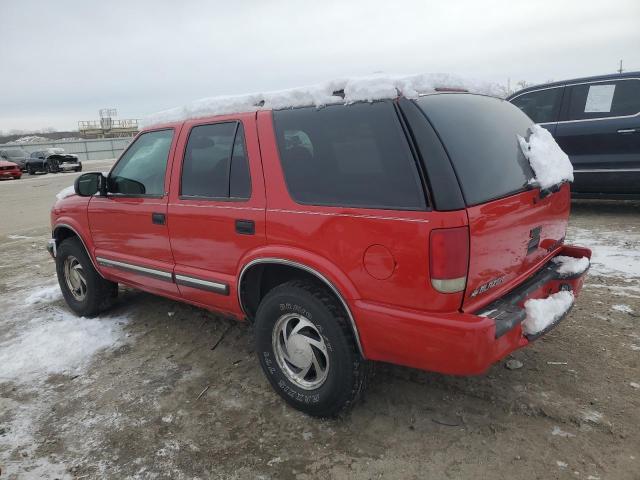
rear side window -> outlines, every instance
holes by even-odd
[[[561,102],[563,87],[552,88],[526,93],[515,98],[511,102],[519,108],[531,118],[536,123],[545,123],[554,122],[557,120]]]
[[[479,204],[524,190],[533,175],[531,168],[520,148],[517,135],[528,138],[532,122],[523,112],[507,101],[485,96],[468,94],[438,94],[421,97],[416,102],[438,133],[450,157],[461,187],[467,206]]]
[[[415,162],[403,131],[400,125],[392,101],[330,106],[321,109],[309,108],[275,111],[273,115],[280,156],[287,186],[293,199],[299,203],[319,205],[410,210],[426,209],[425,198]]]
[[[108,189],[110,193],[126,195],[164,195],[164,187],[166,167],[170,148],[173,136],[173,129],[145,133],[140,135],[126,151],[109,175],[108,182]]]
[[[186,147],[182,169],[181,190],[181,196],[223,199],[228,198],[246,199],[250,197],[251,185],[242,125],[238,122],[227,122],[193,127],[190,133]]]
[[[574,120],[634,115],[640,112],[640,80],[620,80],[609,82],[602,82],[572,86],[570,91],[569,112],[569,120]]]

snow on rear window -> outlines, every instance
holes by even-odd
[[[533,185],[542,189],[546,189],[566,181],[572,182],[574,178],[573,173],[573,167],[568,157],[559,146],[549,131],[538,125],[531,126],[531,133],[528,140],[524,139],[522,136],[518,136],[519,143],[525,156],[528,160],[536,176],[529,182]]]
[[[209,116],[255,111],[265,109],[279,109],[314,106],[319,107],[331,104],[347,104],[360,101],[372,101],[393,98],[402,95],[408,98],[416,98],[419,94],[433,92],[437,89],[449,88],[466,90],[472,92],[498,96],[500,92],[496,84],[464,79],[450,74],[418,74],[409,76],[393,75],[377,75],[362,77],[338,79],[319,84],[283,90],[240,95],[220,96],[200,99],[183,106],[155,113],[142,120],[142,125],[146,126]],[[344,98],[335,92],[344,91]]]

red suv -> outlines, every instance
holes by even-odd
[[[531,135],[532,121],[510,102],[470,93],[436,93],[413,99],[402,97],[350,104],[268,110],[258,105],[253,112],[191,119],[155,126],[141,132],[106,176],[90,172],[76,179],[75,194],[56,202],[51,214],[53,237],[48,247],[55,258],[60,287],[70,308],[79,315],[95,316],[113,301],[119,283],[222,313],[254,324],[258,359],[273,388],[291,405],[314,416],[333,416],[348,409],[364,389],[370,359],[449,374],[468,375],[483,373],[494,363],[551,329],[565,316],[581,288],[591,252],[587,249],[563,245],[570,209],[569,185],[564,183],[543,189],[531,185],[534,174],[516,137]],[[538,327],[524,328],[531,317]]]

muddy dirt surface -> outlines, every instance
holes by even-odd
[[[322,478],[387,479],[461,478],[548,479],[640,479],[640,202],[574,201],[568,241],[590,246],[596,251],[587,284],[570,316],[548,335],[510,357],[523,365],[513,370],[500,361],[484,377],[458,378],[379,364],[364,400],[343,420],[314,420],[286,406],[269,386],[253,353],[251,328],[198,309],[133,290],[122,289],[116,307],[96,320],[78,319],[69,313],[57,289],[53,263],[43,247],[48,236],[48,210],[55,193],[72,182],[72,174],[0,184],[1,204],[17,206],[0,213],[0,478],[140,478],[303,479]]]

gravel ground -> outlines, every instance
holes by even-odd
[[[269,387],[253,354],[251,329],[199,309],[132,290],[122,290],[116,307],[98,320],[77,319],[69,313],[56,288],[54,266],[43,247],[48,235],[48,209],[55,193],[72,182],[74,174],[29,178],[0,184],[0,330],[0,478],[200,478],[249,479],[373,478],[640,479],[640,202],[574,201],[568,241],[584,244],[596,250],[586,287],[569,317],[551,333],[510,357],[523,365],[512,370],[502,361],[481,377],[459,378],[378,364],[366,397],[345,419],[329,421],[314,420],[286,406]]]

